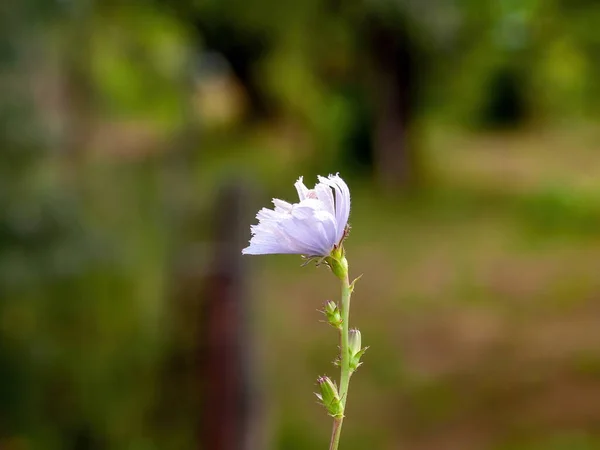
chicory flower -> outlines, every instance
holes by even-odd
[[[257,255],[268,254],[297,254],[313,257],[325,257],[340,246],[347,233],[347,227],[350,210],[350,193],[347,185],[337,173],[326,178],[319,176],[319,181],[313,189],[308,189],[304,184],[301,176],[295,184],[300,202],[292,204],[280,199],[273,199],[274,209],[263,208],[257,213],[258,224],[250,227],[252,235],[249,246],[242,250],[243,254]]]

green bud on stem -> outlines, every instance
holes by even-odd
[[[337,387],[333,381],[328,377],[324,377],[319,377],[317,381],[321,391],[321,394],[315,394],[331,416],[336,417],[343,417],[343,406],[338,393]]]
[[[349,331],[349,351],[351,356],[355,355],[357,353],[361,350],[361,332],[357,329],[352,329],[350,330]]]
[[[362,356],[366,351],[369,347],[361,348],[361,332],[357,329],[350,329],[349,332],[348,348],[349,358],[349,367],[352,372],[356,371],[358,367],[362,364],[360,360]]]
[[[335,328],[340,329],[342,328],[342,324],[343,320],[342,321],[341,313],[338,306],[335,302],[329,300],[325,303],[325,307],[322,311],[326,317],[329,324]]]

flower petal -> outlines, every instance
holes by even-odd
[[[289,213],[292,209],[293,205],[283,200],[277,199],[275,198],[271,200],[275,207],[275,209],[274,207],[275,212],[278,212],[283,213],[287,212]]]
[[[284,246],[273,244],[256,243],[250,242],[250,245],[242,250],[242,254],[253,255],[278,254],[303,254],[292,250]]]
[[[269,253],[290,254],[303,254],[303,248],[292,241],[283,233],[279,229],[278,222],[261,221],[258,225],[251,226],[252,237],[250,241],[250,245],[241,252],[244,254],[265,254]]]
[[[304,185],[302,176],[300,176],[294,186],[295,186],[299,197],[300,202],[301,201],[307,198],[308,192],[308,188]]]
[[[317,219],[318,227],[322,235],[325,242],[326,242],[327,252],[326,254],[329,254],[333,248],[339,241],[337,238],[337,224],[334,216],[327,211],[321,211],[315,211],[315,218]]]
[[[348,222],[350,211],[350,194],[348,186],[339,175],[331,175],[327,178],[319,177],[319,182],[326,184],[334,189],[336,194],[335,197],[335,215],[337,223],[337,238],[338,242],[342,239],[345,228]]]
[[[303,247],[305,251],[302,253],[310,256],[317,255],[325,256],[329,253],[332,247],[327,240],[326,234],[320,231],[319,222],[315,215],[316,210],[310,206],[302,203],[306,203],[311,199],[308,199],[300,204],[295,205],[290,218],[283,221],[280,225],[280,229],[296,244]],[[316,199],[312,202],[318,202]]]
[[[331,188],[326,184],[322,183],[318,183],[315,187],[316,194],[318,199],[322,202],[323,208],[333,216],[335,217],[335,206],[333,194]]]

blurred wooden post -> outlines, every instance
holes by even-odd
[[[230,184],[217,197],[214,227],[214,245],[210,272],[207,277],[204,296],[205,306],[202,312],[203,325],[201,329],[203,334],[201,358],[204,362],[202,376],[205,381],[201,448],[212,450],[259,450],[255,434],[258,428],[255,423],[259,416],[252,374],[252,346],[247,325],[249,320],[248,307],[249,296],[246,287],[246,274],[240,250],[246,245],[242,237],[248,225],[243,214],[246,196],[240,184]]]

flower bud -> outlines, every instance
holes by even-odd
[[[350,329],[349,332],[348,348],[349,358],[349,366],[351,371],[355,371],[361,364],[360,360],[362,356],[369,347],[361,348],[361,332],[357,329]]]
[[[349,340],[348,340],[350,355],[352,356],[359,352],[361,349],[361,332],[357,329],[353,329],[349,330]]]
[[[325,376],[326,377],[319,377],[317,381],[321,391],[321,393],[316,395],[319,399],[321,403],[327,410],[330,415],[334,417],[341,417],[343,414],[343,407],[338,392],[337,388],[334,382],[332,382],[330,378]]]
[[[336,328],[341,329],[342,325],[342,321],[341,313],[336,303],[330,300],[328,300],[325,305],[324,309],[322,311],[325,315],[329,324]]]

